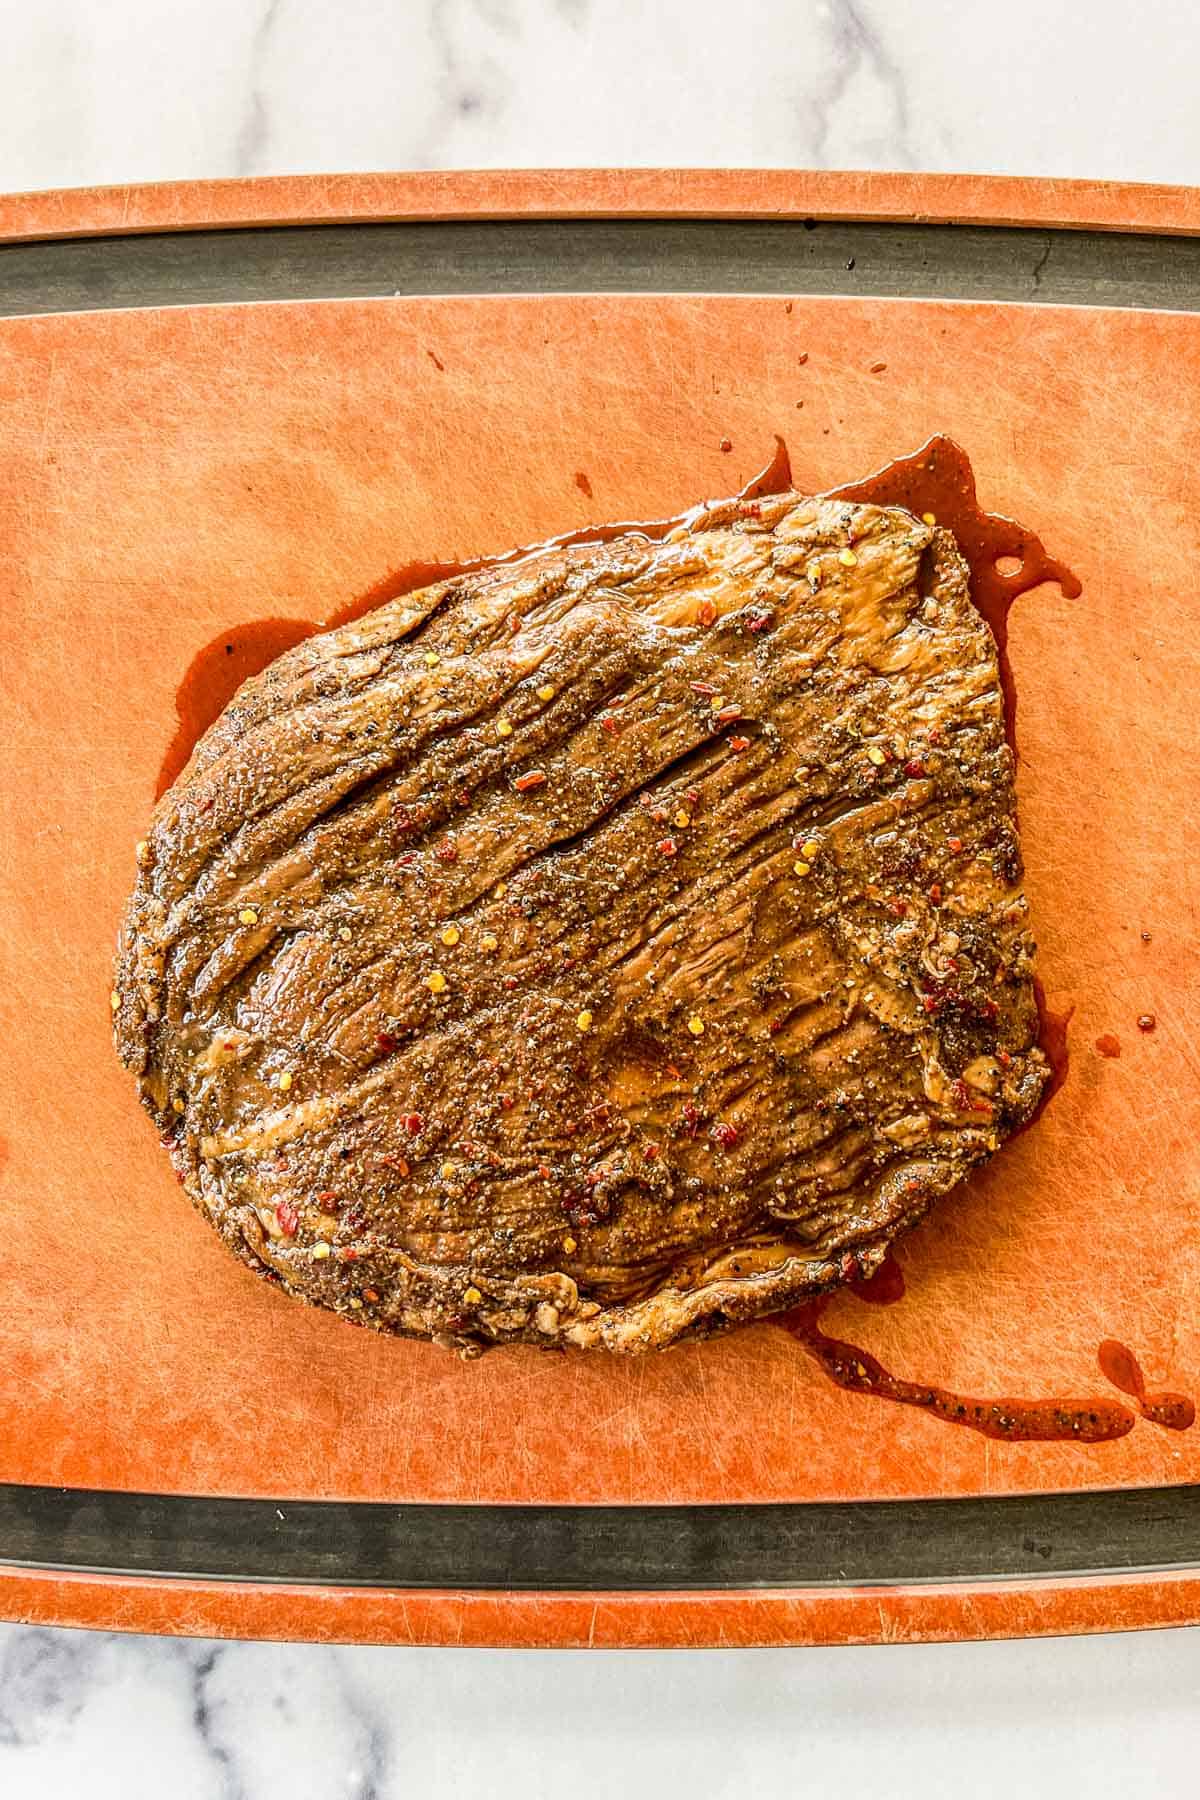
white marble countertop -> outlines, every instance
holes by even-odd
[[[652,164],[953,169],[1200,183],[1200,13],[1186,0],[1146,0],[1137,10],[1100,0],[741,0],[300,0],[1,0],[5,53],[0,69],[0,190],[187,177],[415,167]],[[1200,1632],[1024,1643],[745,1653],[530,1653],[382,1650],[181,1642],[0,1626],[0,1792],[6,1799],[273,1800],[275,1796],[394,1800],[403,1795],[676,1794],[814,1793],[865,1796],[1191,1796],[1200,1688]]]
[[[1110,0],[776,0],[387,0],[4,0],[0,188],[8,190],[137,180],[397,168],[640,165],[916,168],[1200,182],[1200,111],[1195,102],[1200,18],[1188,0],[1143,0],[1136,13]]]

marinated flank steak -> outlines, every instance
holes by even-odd
[[[606,543],[553,549],[426,588],[290,651],[241,689],[156,809],[121,934],[113,1002],[117,1043],[191,1198],[235,1253],[292,1293],[373,1327],[467,1348],[514,1340],[638,1351],[768,1313],[878,1266],[890,1242],[1032,1114],[1045,1085],[996,644],[969,597],[967,571],[951,535],[901,510],[791,494],[697,508],[661,542],[633,530]]]

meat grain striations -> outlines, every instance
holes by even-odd
[[[633,531],[602,544],[556,548],[426,588],[288,652],[241,689],[155,810],[120,938],[114,1004],[116,1040],[192,1199],[237,1255],[294,1294],[373,1327],[471,1349],[512,1340],[639,1351],[774,1311],[878,1266],[890,1241],[1033,1114],[1045,1083],[996,651],[952,536],[902,510],[792,494],[698,508],[661,541]]]

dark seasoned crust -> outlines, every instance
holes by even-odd
[[[155,811],[119,942],[115,1038],[192,1198],[234,1251],[297,1295],[378,1328],[470,1346],[517,1339],[638,1351],[773,1310],[879,1264],[888,1243],[1029,1117],[1045,1085],[996,653],[952,537],[900,511],[792,495],[698,509],[662,543],[633,533],[437,584],[290,651],[239,692]]]

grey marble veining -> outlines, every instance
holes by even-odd
[[[401,1800],[405,1796],[535,1800],[566,1791],[576,1800],[702,1794],[714,1800],[745,1800],[746,1795],[971,1796],[971,1800],[1070,1794],[1172,1800],[1195,1794],[1194,1749],[1200,1662],[1200,1633],[1170,1632],[1062,1641],[738,1653],[526,1653],[397,1650],[179,1641],[0,1627],[0,1791],[7,1800],[151,1800]]]
[[[735,6],[705,0],[215,0],[7,0],[0,84],[0,189],[261,173],[416,167],[649,164],[957,169],[1200,181],[1200,109],[1194,103],[1200,12],[1183,0],[1145,0],[1134,16],[1110,0],[1088,6],[1056,0],[743,0]]]
[[[1176,0],[1126,6],[1019,0],[624,0],[1,0],[0,190],[240,174],[417,167],[644,164],[958,169],[1200,183],[1200,10]],[[277,1800],[399,1800],[399,1796],[675,1795],[1005,1796],[1191,1796],[1200,1692],[1200,1633],[1173,1632],[1057,1642],[737,1654],[520,1654],[190,1642],[0,1626],[0,1795],[5,1800]]]

